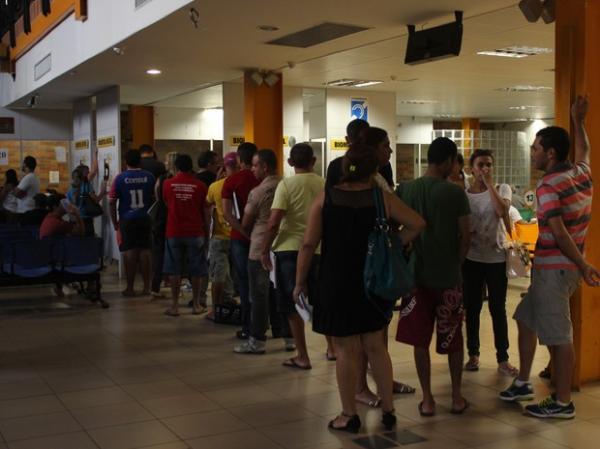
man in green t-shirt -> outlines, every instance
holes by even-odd
[[[421,416],[433,416],[435,412],[435,402],[431,391],[430,372],[431,367],[429,349],[435,323],[437,334],[437,353],[448,354],[452,385],[452,404],[451,413],[460,414],[467,408],[468,404],[461,394],[462,365],[464,356],[462,330],[463,312],[460,269],[469,246],[469,203],[463,188],[446,180],[457,160],[457,146],[451,139],[441,137],[434,140],[428,150],[429,168],[423,177],[399,186],[395,192],[407,205],[419,213],[427,223],[427,227],[414,242],[410,263],[414,270],[417,289],[415,296],[403,299],[396,340],[413,346],[416,366],[423,393],[423,401],[418,405]]]

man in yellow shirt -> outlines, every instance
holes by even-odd
[[[304,326],[304,322],[296,310],[292,295],[295,284],[297,254],[303,242],[309,210],[314,199],[323,189],[325,182],[323,178],[312,171],[316,160],[311,146],[305,143],[293,145],[288,162],[294,169],[295,175],[281,181],[277,187],[271,209],[271,213],[262,249],[262,263],[266,270],[273,270],[269,254],[271,250],[275,253],[277,289],[277,311],[287,316],[297,349],[297,355],[285,361],[284,366],[302,369],[310,369],[311,365],[306,345]],[[309,277],[309,289],[315,289],[318,266],[318,255],[314,256]],[[328,343],[328,355],[333,358],[334,354]]]
[[[224,169],[227,176],[212,183],[208,189],[207,198],[207,204],[213,206],[212,221],[212,229],[209,246],[209,277],[212,284],[211,288],[212,296],[212,309],[207,316],[208,319],[214,319],[215,306],[224,303],[227,299],[232,300],[233,293],[233,289],[230,271],[230,264],[229,260],[231,227],[224,218],[223,209],[222,198],[221,194],[226,177],[227,177],[238,171],[237,156],[236,152],[230,152],[224,156]]]

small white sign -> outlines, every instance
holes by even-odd
[[[59,184],[60,180],[59,173],[59,171],[49,171],[49,183],[52,184]]]
[[[65,163],[66,161],[66,148],[64,147],[55,147],[55,149],[56,161],[60,163]]]
[[[5,148],[0,148],[0,165],[8,165],[9,163],[9,150]]]

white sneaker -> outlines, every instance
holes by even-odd
[[[293,338],[284,338],[284,346],[286,351],[291,352],[296,350],[296,347],[295,342]]]
[[[266,351],[266,342],[257,340],[250,336],[249,339],[238,345],[234,346],[233,350],[235,353],[246,354],[264,354]]]

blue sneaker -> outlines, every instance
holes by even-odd
[[[571,419],[575,417],[575,408],[572,401],[567,405],[562,405],[557,402],[554,395],[553,395],[543,400],[539,403],[534,405],[529,405],[525,407],[525,412],[530,415],[539,418],[548,418]]]
[[[516,379],[514,379],[510,386],[499,394],[500,399],[509,402],[523,401],[530,400],[534,399],[534,394],[533,390],[532,385],[528,382],[521,386],[520,387],[516,385]]]

